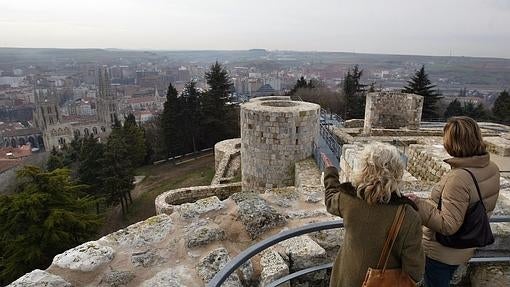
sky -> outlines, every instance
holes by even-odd
[[[286,0],[45,0],[0,0],[0,47],[105,48],[171,50],[241,50],[259,48],[274,50],[331,51],[368,53],[499,57],[510,58],[510,0]]]

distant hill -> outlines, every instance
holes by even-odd
[[[317,67],[329,65],[341,65],[345,67],[358,64],[364,69],[371,70],[390,70],[402,68],[413,70],[424,64],[432,79],[446,78],[463,84],[475,86],[490,86],[500,88],[510,88],[510,59],[473,57],[426,56],[418,55],[399,55],[332,52],[269,51],[264,49],[238,50],[194,50],[180,51],[150,50],[94,49],[14,48],[0,48],[0,69],[5,66],[10,67],[14,65],[32,65],[45,64],[55,65],[73,63],[91,63],[111,65],[116,64],[131,64],[146,61],[154,62],[165,61],[179,63],[187,63],[191,62],[209,64],[215,61],[226,62],[235,65],[261,65],[265,67],[283,68],[305,64]]]

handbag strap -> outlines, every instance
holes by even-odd
[[[479,200],[481,203],[484,209],[485,210],[486,210],[481,193],[478,183],[475,176],[474,175],[470,170],[466,168],[461,168],[464,170],[468,172],[472,178],[474,182],[477,191],[478,197],[479,195]],[[441,210],[442,200],[442,192],[441,194],[438,203],[438,209]]]
[[[384,274],[390,254],[397,237],[402,224],[404,219],[405,213],[403,205],[400,205],[397,210],[395,217],[388,233],[388,235],[384,245],[377,265],[377,269],[381,269],[381,265],[384,261],[384,264],[382,270]]]

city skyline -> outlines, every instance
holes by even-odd
[[[88,1],[77,4],[59,0],[43,1],[25,0],[0,4],[0,28],[3,32],[0,41],[0,47],[95,48],[104,48],[164,50],[243,50],[257,48],[276,50],[352,52],[361,53],[448,56],[465,56],[510,58],[510,50],[506,49],[510,44],[510,2],[502,0],[427,1],[426,5],[419,1],[392,0],[388,1],[325,1],[312,5],[304,1],[246,2],[223,0],[205,2],[196,0],[177,3],[159,0],[141,1],[130,0]]]

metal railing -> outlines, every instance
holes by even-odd
[[[267,238],[251,246],[243,251],[230,261],[211,279],[207,285],[209,287],[220,287],[234,271],[257,254],[278,243],[291,238],[318,231],[340,228],[344,227],[343,220],[337,220],[335,221],[322,222],[309,224],[295,229],[287,230]],[[267,285],[272,287],[277,286],[290,280],[296,278],[305,274],[325,269],[331,268],[332,264],[330,263],[301,270],[281,278]],[[506,256],[504,257],[476,257],[471,259],[470,262],[473,263],[510,262],[510,256]],[[493,223],[510,222],[510,216],[494,216],[490,218],[490,222]]]

